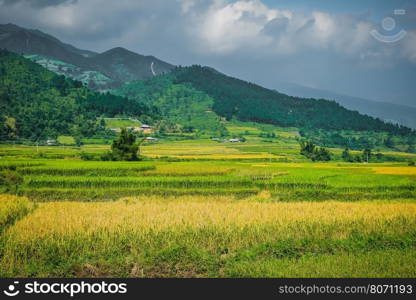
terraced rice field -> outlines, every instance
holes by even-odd
[[[0,161],[0,171],[20,175],[24,182],[17,187],[17,197],[14,188],[1,187],[3,193],[0,197],[0,277],[93,277],[110,276],[135,277],[416,277],[416,169],[403,163],[363,164],[333,163],[285,162],[245,158],[234,159],[233,155],[245,155],[234,144],[224,156],[230,155],[229,159],[199,159],[188,161],[151,160],[140,162],[113,162],[81,161],[70,152],[66,159],[53,158],[60,148],[51,149],[49,158],[30,157],[29,150],[24,154],[6,150]],[[182,142],[172,145],[172,155],[196,155],[192,149],[188,153]],[[202,152],[214,155],[219,146],[210,142]]]

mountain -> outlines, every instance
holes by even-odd
[[[0,47],[19,54],[35,54],[52,58],[75,65],[82,68],[93,68],[93,66],[82,53],[88,53],[84,50],[80,50],[72,46],[63,43],[51,36],[37,30],[25,29],[13,24],[8,24],[4,25],[0,25]]]
[[[147,78],[166,73],[173,69],[175,67],[152,56],[143,56],[120,47],[116,47],[103,53],[95,55],[90,59],[98,68],[100,72],[108,76],[112,79],[119,82],[127,82]]]
[[[366,145],[368,140],[365,136],[378,135],[375,139],[383,143],[382,137],[388,135],[402,136],[402,143],[406,140],[408,136],[414,136],[415,132],[406,127],[384,122],[381,120],[346,109],[334,101],[319,99],[294,97],[225,75],[211,68],[198,66],[175,68],[172,72],[144,80],[125,84],[120,88],[112,91],[113,93],[158,107],[164,118],[174,123],[178,123],[185,128],[206,132],[209,127],[214,128],[213,133],[225,133],[221,125],[224,120],[231,121],[235,119],[240,121],[270,124],[283,127],[297,127],[306,138],[329,134],[325,139],[334,139],[334,144],[346,146],[350,144],[356,147]],[[354,142],[348,143],[352,135],[353,139],[358,136],[364,138],[358,143]]]
[[[355,110],[367,115],[380,118],[387,122],[396,123],[416,129],[416,107],[395,104],[391,103],[374,101],[340,94],[329,91],[312,88],[290,83],[278,82],[276,86],[278,90],[291,95],[299,97],[312,97],[317,98],[332,99],[348,109]]]
[[[174,66],[152,56],[144,56],[119,47],[110,50],[100,54],[91,51],[79,49],[71,45],[64,43],[52,36],[37,30],[23,28],[13,24],[0,25],[0,49],[5,49],[20,54],[24,54],[29,58],[54,72],[81,81],[92,89],[102,91],[119,86],[123,83],[135,80],[144,79],[170,71]]]
[[[335,102],[322,99],[292,97],[273,90],[267,89],[255,84],[236,79],[200,66],[195,66],[188,68],[177,68],[175,83],[189,83],[195,88],[206,93],[214,98],[213,110],[227,119],[236,118],[243,121],[252,121],[264,123],[269,123],[281,126],[294,126],[304,128],[319,128],[331,130],[372,130],[379,131],[386,130],[394,132],[409,132],[410,129],[386,123],[378,119],[361,114],[355,111],[348,110]]]
[[[378,119],[351,111],[334,102],[321,99],[306,99],[293,97],[267,89],[252,83],[233,78],[207,67],[196,66],[176,68],[170,72],[146,79],[127,83],[109,93],[97,93],[86,88],[81,83],[54,73],[28,59],[6,50],[0,50],[0,139],[29,139],[35,141],[62,135],[71,135],[79,138],[83,136],[113,136],[105,129],[105,125],[99,118],[121,115],[153,123],[158,133],[178,133],[182,135],[221,136],[229,136],[228,126],[234,122],[252,122],[284,127],[298,127],[301,135],[322,145],[332,145],[347,146],[356,149],[376,146],[391,147],[404,151],[411,148],[416,141],[415,132],[406,127],[383,122]]]
[[[155,57],[141,55],[120,47],[114,48],[102,53],[79,49],[69,44],[64,43],[52,36],[38,30],[26,29],[13,24],[0,25],[0,47],[21,54],[54,72],[84,83],[88,88],[98,91],[106,91],[120,87],[124,83],[153,77],[173,70],[174,66]],[[278,90],[292,96],[298,97],[324,99],[332,99],[346,108],[389,122],[403,125],[412,128],[416,128],[416,108],[388,103],[368,100],[301,86],[295,84],[277,83]]]
[[[156,115],[157,110],[136,101],[107,93],[103,94],[92,91],[86,88],[79,82],[60,76],[21,56],[6,50],[0,50],[0,140],[22,138],[36,141],[55,137],[59,135],[86,136],[91,136],[105,131],[104,125],[96,118],[100,116],[113,117],[119,114],[125,114],[150,117]]]

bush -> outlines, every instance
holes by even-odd
[[[124,128],[123,128],[117,140],[114,140],[111,147],[112,153],[111,151],[112,160],[121,161],[139,161],[138,151],[139,153],[139,144],[136,143],[136,136],[128,131]]]
[[[408,162],[408,166],[415,166],[416,165],[415,161],[412,160]]]
[[[17,192],[18,188],[18,186],[22,184],[23,182],[23,177],[18,172],[10,170],[5,170],[0,172],[0,186],[4,186],[6,189],[6,191],[11,191],[14,187],[14,192]]]
[[[301,141],[300,143],[301,149],[300,154],[308,158],[313,161],[330,161],[331,159],[331,155],[332,155],[327,149],[322,147],[322,148],[317,147],[310,141]]]
[[[94,155],[87,153],[82,151],[80,154],[81,161],[82,160],[87,161],[91,161],[95,159]]]

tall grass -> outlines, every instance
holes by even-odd
[[[238,274],[250,274],[248,263],[271,261],[271,265],[284,265],[290,262],[297,263],[302,259],[305,265],[333,262],[325,267],[321,266],[319,275],[356,276],[360,274],[377,274],[377,264],[382,264],[386,253],[402,254],[409,259],[408,264],[416,264],[413,253],[416,247],[416,204],[404,203],[346,203],[336,202],[314,203],[269,203],[230,201],[220,197],[213,202],[201,197],[195,201],[190,197],[184,199],[152,197],[139,199],[129,198],[110,203],[74,203],[58,202],[39,204],[39,208],[6,231],[4,255],[0,265],[0,275],[5,276],[113,276],[174,276],[179,277],[236,276],[236,271],[246,264],[245,272],[239,270]],[[355,270],[345,271],[344,266],[353,255],[370,251],[388,251],[374,258],[372,264],[357,265]],[[402,268],[400,259],[391,257],[400,263],[396,267],[391,263],[383,275],[415,276],[414,268]],[[282,269],[277,274],[271,269],[260,274],[288,276],[296,273]],[[316,273],[305,270],[302,275]],[[308,262],[311,255],[317,258]]]
[[[28,213],[33,208],[33,204],[26,198],[9,195],[0,195],[0,233],[7,227]]]

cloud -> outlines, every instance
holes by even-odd
[[[117,46],[125,47],[142,54],[152,54],[175,64],[208,64],[230,74],[273,87],[273,82],[277,80],[290,81],[365,97],[370,96],[375,99],[384,97],[388,88],[394,96],[396,90],[409,96],[409,100],[416,92],[410,80],[415,73],[416,57],[416,8],[406,8],[406,15],[397,21],[407,32],[405,39],[393,44],[379,42],[371,36],[370,31],[376,29],[383,33],[381,26],[370,19],[370,15],[337,14],[320,10],[296,11],[277,5],[272,7],[259,0],[177,0],[173,1],[161,0],[32,0],[0,0],[0,23],[12,22],[25,27],[40,29],[76,46],[97,51],[104,51]],[[382,74],[389,71],[389,76]]]
[[[379,26],[357,15],[339,15],[316,11],[306,14],[270,8],[265,5],[260,1],[239,1],[231,3],[224,1],[216,1],[207,9],[198,13],[192,12],[190,16],[194,25],[188,30],[191,40],[198,40],[196,50],[207,55],[228,55],[243,52],[254,52],[258,55],[279,56],[287,56],[314,51],[329,51],[345,57],[354,59],[358,62],[371,60],[375,66],[375,59],[381,65],[390,65],[391,61],[385,62],[390,59],[396,60],[399,54],[410,62],[414,62],[414,53],[416,49],[412,40],[414,31],[410,31],[408,40],[394,45],[386,45],[374,39],[370,32]]]
[[[292,56],[313,51],[330,52],[358,62],[386,65],[383,60],[407,59],[411,63],[415,62],[416,47],[414,42],[415,30],[410,28],[405,41],[392,45],[385,45],[374,39],[370,34],[372,29],[378,29],[380,26],[369,21],[361,15],[341,15],[318,11],[312,11],[307,14],[283,9],[271,8],[259,0],[238,1],[216,0],[178,0],[174,1],[156,0],[120,0],[116,1],[88,0],[0,0],[0,18],[16,22],[23,25],[34,26],[57,35],[61,38],[71,40],[76,39],[86,45],[96,43],[100,48],[113,43],[132,45],[157,38],[172,42],[176,41],[197,55],[214,55],[223,56],[239,54],[258,56]],[[409,10],[405,20],[409,24],[416,14],[414,10]]]
[[[39,8],[51,6],[58,6],[62,4],[67,3],[72,4],[70,3],[75,3],[79,0],[2,0],[0,3],[2,3],[7,6],[24,4],[28,4],[33,7],[35,8]]]

